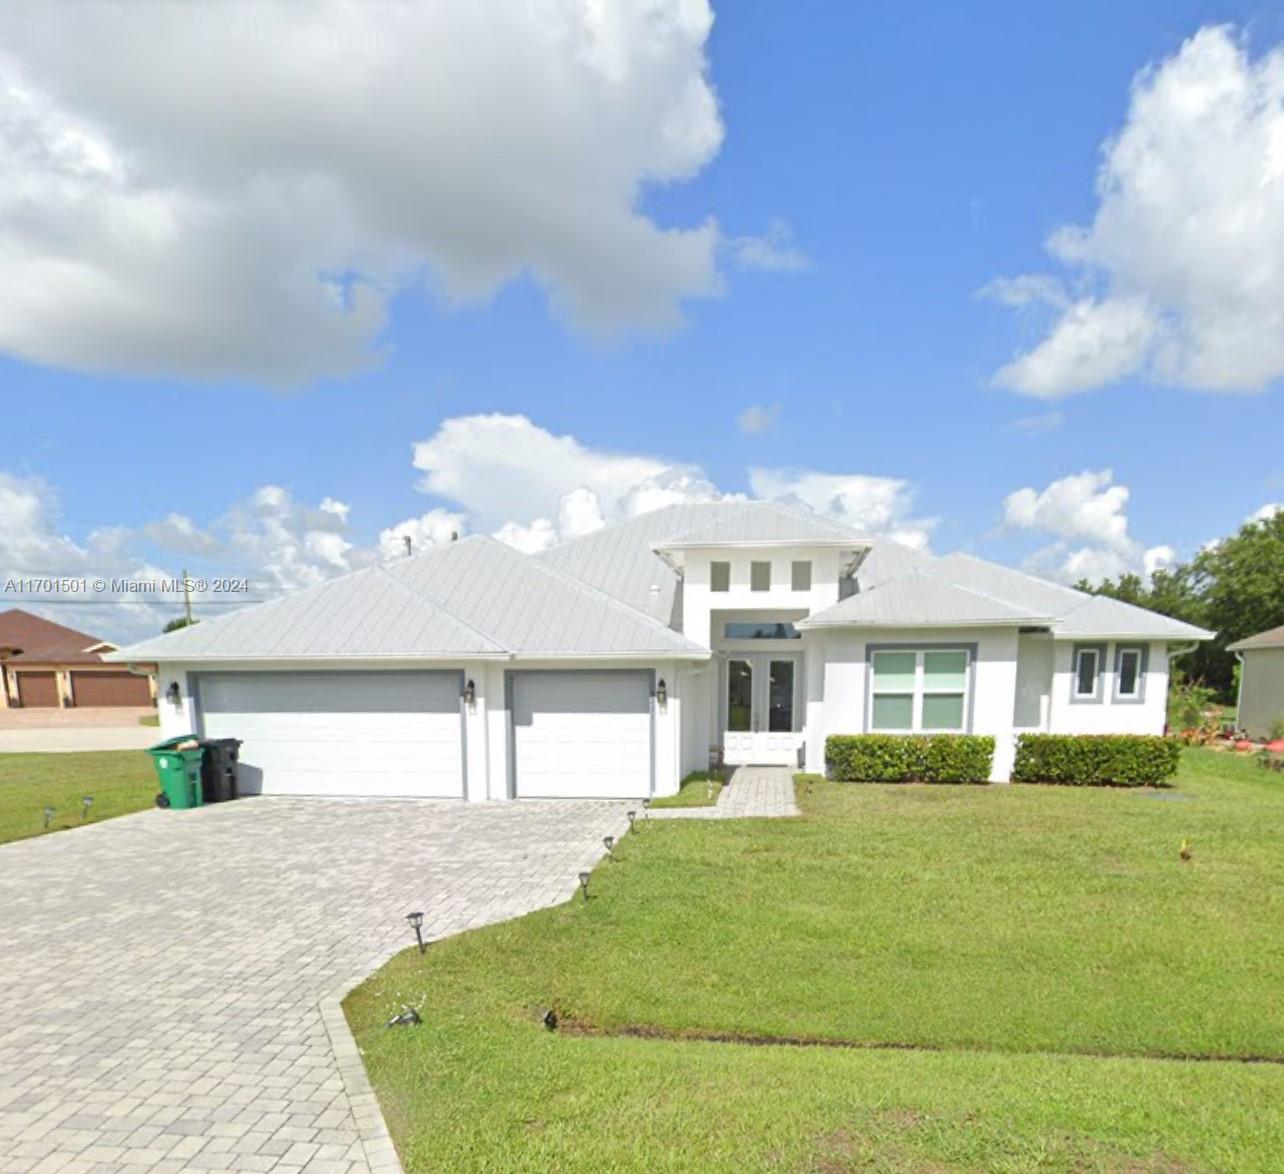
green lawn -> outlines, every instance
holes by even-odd
[[[44,833],[43,809],[48,805],[56,808],[50,832],[136,811],[153,805],[157,788],[152,763],[146,755],[136,750],[65,753],[36,753],[0,754],[0,843]],[[91,794],[94,801],[87,820],[82,820],[82,797]]]
[[[723,786],[722,775],[716,772],[700,771],[691,774],[682,780],[678,794],[657,799],[652,802],[653,808],[679,808],[709,806],[715,805]]]
[[[350,996],[345,1005],[407,1170],[1284,1170],[1284,1065],[1243,1059],[1284,1060],[1284,780],[1244,760],[1193,750],[1170,793],[1042,787],[972,788],[814,784],[799,789],[805,817],[794,821],[642,822],[594,873],[591,901],[565,905],[401,955]],[[423,1027],[388,1031],[381,1024],[406,1002],[420,1009]],[[709,1037],[837,1042],[839,1047],[710,1042]],[[563,1018],[563,1030],[549,1035],[537,1018],[551,1004]],[[1181,839],[1189,839],[1195,859],[1179,861]]]

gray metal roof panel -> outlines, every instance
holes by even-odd
[[[774,502],[752,501],[721,504],[716,515],[686,531],[670,535],[655,542],[654,546],[661,549],[726,545],[844,543],[861,546],[869,541],[842,523],[811,512]]]
[[[135,644],[110,655],[115,661],[343,657],[431,657],[503,654],[502,646],[445,611],[432,607],[404,582],[375,566]]]
[[[1005,625],[1015,626],[1045,622],[1047,618],[936,576],[916,571],[851,596],[801,622],[802,629],[835,626],[904,627],[953,627]]]
[[[1203,629],[1140,607],[1103,596],[1092,595],[1064,585],[1054,583],[1037,576],[961,553],[956,553],[938,559],[934,572],[1015,605],[1032,607],[1051,617],[1053,634],[1058,635],[1092,637],[1131,636],[1164,639],[1210,639],[1213,634]]]

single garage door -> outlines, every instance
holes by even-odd
[[[241,738],[239,775],[242,789],[248,793],[371,796],[461,797],[464,792],[463,734],[460,672],[266,672],[262,673],[204,673],[196,681],[204,736]]]
[[[531,671],[511,674],[515,790],[518,797],[630,798],[649,796],[652,785],[651,673],[647,672]]]
[[[71,676],[73,702],[78,707],[149,706],[151,702],[148,678],[125,671],[72,671]]]
[[[55,672],[16,672],[19,700],[21,707],[58,707],[58,696]]]

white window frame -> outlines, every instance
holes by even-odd
[[[1071,663],[1070,700],[1072,704],[1089,704],[1100,703],[1103,698],[1103,681],[1106,669],[1107,649],[1106,644],[1077,644],[1073,646]],[[1093,688],[1091,692],[1081,692],[1079,687],[1081,657],[1090,653],[1095,657],[1095,670],[1093,678]]]
[[[907,734],[926,733],[970,734],[972,726],[972,703],[976,654],[976,646],[971,644],[907,645],[889,645],[870,646],[868,650],[868,663],[866,717],[865,728],[871,733]],[[926,689],[925,659],[927,655],[940,652],[951,653],[962,652],[965,656],[963,695],[963,724],[956,728],[924,727],[922,722],[923,698],[929,695],[957,695],[958,689]],[[911,653],[915,655],[914,685],[912,689],[875,689],[875,663],[878,656],[884,654]],[[883,695],[890,694],[912,697],[912,724],[909,728],[876,727],[873,723],[875,692]]]
[[[1148,666],[1148,647],[1143,644],[1118,644],[1115,648],[1112,701],[1119,704],[1143,704],[1145,699],[1145,689]],[[1124,693],[1121,688],[1123,659],[1129,653],[1137,657],[1137,667],[1134,692]]]

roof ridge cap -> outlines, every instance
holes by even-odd
[[[621,610],[650,626],[660,629],[670,637],[683,641],[692,648],[704,651],[702,647],[679,632],[623,600],[563,569],[546,563],[536,557],[522,555],[534,566],[544,573],[570,586],[599,599],[616,609]],[[519,551],[513,552],[521,556]]]
[[[407,582],[382,562],[373,565],[372,569],[381,571],[395,584],[438,610],[460,627],[471,632],[480,638],[495,651],[507,653],[513,651],[501,644],[488,634],[462,618],[436,598],[418,586]]]

